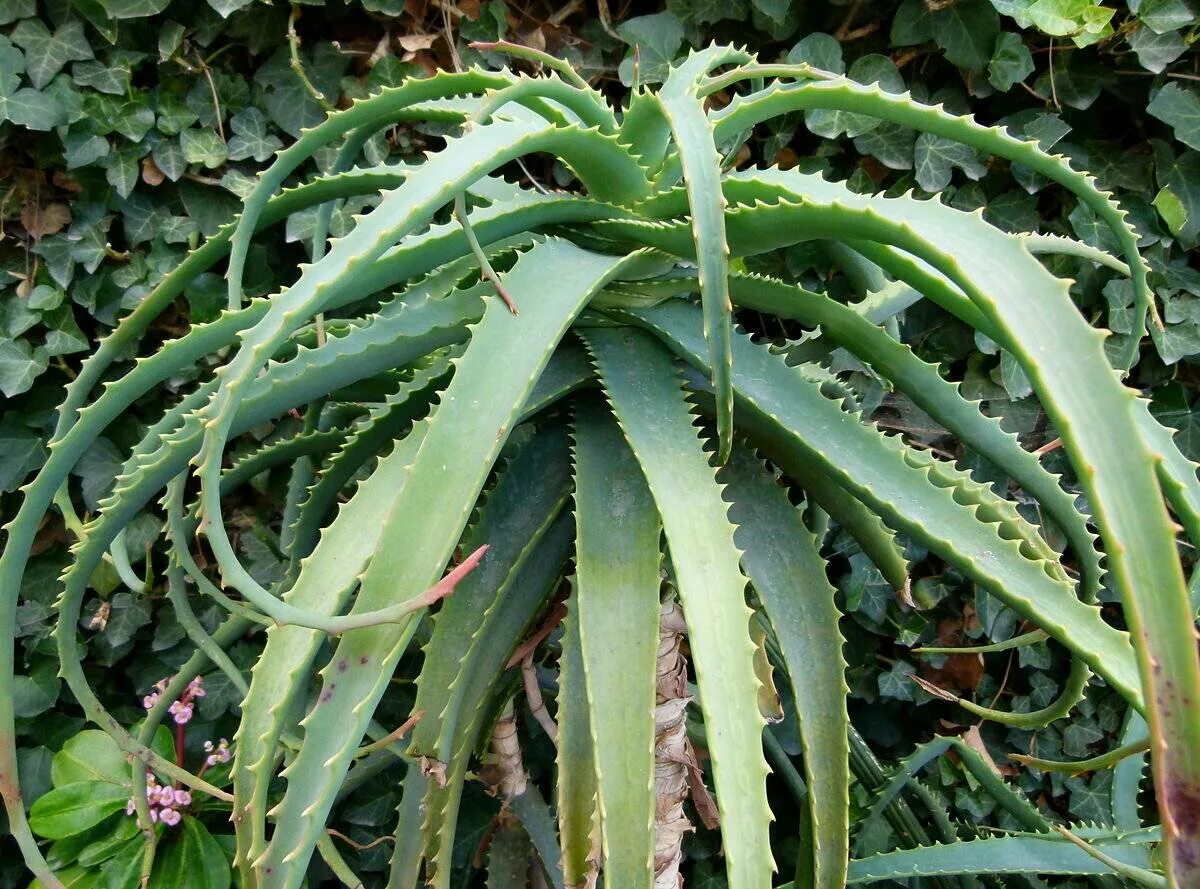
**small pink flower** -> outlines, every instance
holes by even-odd
[[[176,789],[173,793],[173,801],[175,806],[180,807],[185,807],[191,805],[192,799],[190,792],[182,789]]]
[[[159,814],[159,820],[168,826],[173,827],[179,824],[182,817],[179,812],[171,808],[163,808]]]
[[[158,693],[153,693],[143,697],[143,708],[148,711],[153,708],[159,699]]]
[[[125,808],[125,814],[129,816],[133,815],[136,810],[134,799],[129,799]]]
[[[156,823],[159,819],[159,811],[154,808],[150,808],[150,819],[152,823]]]

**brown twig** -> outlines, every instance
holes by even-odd
[[[553,744],[557,747],[558,732],[556,724],[547,709],[541,692],[531,650],[521,662],[521,667],[523,687],[531,714],[543,729]]]

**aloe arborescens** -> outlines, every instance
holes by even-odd
[[[1043,719],[1066,713],[1093,671],[1149,720],[1168,880],[1181,887],[1200,884],[1200,666],[1168,500],[1196,544],[1200,498],[1195,472],[1110,365],[1103,342],[1034,253],[1055,250],[1126,269],[1144,315],[1152,308],[1135,236],[1121,212],[1084,173],[1001,130],[803,66],[762,66],[740,49],[708,48],[677,65],[659,90],[637,90],[620,115],[565,65],[540,78],[480,70],[410,81],[335,113],[282,152],[248,196],[241,217],[169,274],[87,361],[64,401],[46,465],[27,487],[0,561],[5,684],[11,683],[16,595],[37,527],[52,504],[71,512],[62,487],[86,448],[133,401],[196,362],[217,368],[145,431],[97,515],[84,525],[62,582],[57,639],[63,674],[89,718],[138,759],[130,780],[145,809],[145,770],[232,803],[242,887],[298,887],[365,736],[381,737],[372,717],[429,606],[443,597],[424,648],[389,886],[447,885],[458,807],[468,767],[513,693],[508,660],[571,573],[560,660],[556,843],[533,784],[505,801],[557,884],[649,887],[655,879],[655,704],[662,586],[669,584],[684,613],[731,887],[765,889],[773,880],[760,699],[763,652],[786,670],[800,717],[806,779],[803,875],[820,887],[899,876],[984,872],[1111,873],[1155,883],[1151,830],[1123,837],[1080,828],[1063,837],[997,779],[990,785],[1028,832],[892,852],[848,863],[849,768],[863,757],[848,722],[838,615],[818,545],[788,489],[842,523],[900,591],[908,582],[895,531],[918,541],[1067,648],[1077,663],[1070,692]],[[211,661],[246,689],[229,793],[148,747],[155,716],[134,736],[107,713],[82,676],[77,621],[93,569],[109,553],[122,565],[123,528],[163,492],[171,599],[197,650],[171,685],[176,692]],[[1070,190],[1113,230],[1127,264],[1074,242],[1008,234],[935,200],[865,195],[797,169],[729,170],[725,161],[761,120],[815,107],[869,115],[957,140],[1033,169]],[[877,325],[919,295],[976,328],[1016,358],[1056,426],[1084,489],[1130,632],[1109,625],[1093,602],[1102,577],[1095,536],[1059,480],[929,365]],[[1015,480],[1068,542],[1079,578],[1010,501],[958,468],[885,435],[824,388],[814,367],[835,348],[845,349]],[[240,563],[223,514],[223,498],[264,469],[295,463],[283,519],[291,566],[277,589],[265,589]],[[313,262],[276,295],[245,301],[241,282],[252,235],[294,211],[320,206]],[[784,281],[742,272],[732,259],[817,239],[874,293],[852,306]],[[117,364],[188,281],[228,255],[229,310],[128,366]],[[356,167],[364,141],[381,128],[417,118],[460,127],[417,166]],[[0,790],[29,867],[49,886],[55,882],[25,821],[16,768],[11,690],[0,686]],[[539,194],[502,181],[496,171],[529,152],[552,152],[577,175],[580,190]],[[818,333],[782,355],[733,325],[737,307],[775,315]],[[226,461],[235,436],[308,404],[312,423]],[[323,244],[333,201],[378,192],[381,199],[343,238]],[[230,612],[212,636],[190,614],[183,574]],[[267,629],[248,685],[222,647],[262,626]],[[341,140],[329,173],[278,191],[316,149]],[[198,568],[190,548],[199,532],[216,558],[219,583]],[[746,86],[713,112],[705,97]]]

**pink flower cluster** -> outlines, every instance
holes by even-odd
[[[189,683],[181,697],[170,705],[168,711],[173,718],[176,725],[186,725],[194,715],[195,701],[207,695],[203,685],[203,677],[197,676]],[[156,683],[154,691],[143,698],[143,709],[150,710],[157,702],[165,691],[169,680],[163,679]]]
[[[150,819],[152,823],[161,822],[169,827],[174,827],[180,823],[182,816],[180,810],[192,803],[192,796],[188,790],[158,785],[153,773],[147,771],[147,797],[150,807]],[[132,797],[126,804],[126,815],[133,815],[136,809]]]
[[[218,745],[213,745],[212,741],[206,740],[203,746],[204,750],[207,755],[205,763],[205,768],[211,768],[218,764],[228,763],[231,759],[232,755],[227,738],[222,738]]]

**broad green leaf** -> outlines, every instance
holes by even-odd
[[[181,824],[161,840],[149,885],[150,889],[174,889],[185,886],[201,889],[229,889],[231,882],[231,871],[224,852],[205,826],[191,815],[184,815]]]
[[[932,193],[940,192],[949,186],[954,168],[960,169],[970,178],[979,180],[986,172],[986,167],[976,150],[962,143],[929,133],[922,133],[917,136],[914,148],[913,166],[918,184],[925,190]]]
[[[816,32],[806,36],[793,46],[787,56],[787,62],[795,64],[806,63],[823,70],[839,74],[845,71],[841,45],[831,34]]]
[[[24,480],[25,476],[43,462],[46,451],[41,437],[32,430],[20,424],[16,418],[9,415],[0,420],[0,493],[5,493],[15,490]]]
[[[617,33],[633,49],[621,63],[619,70],[622,83],[628,85],[636,81],[641,84],[653,84],[665,80],[670,66],[683,43],[684,31],[677,18],[670,11],[641,16],[626,20],[618,26]]]
[[[99,873],[96,889],[138,889],[141,883],[140,879],[145,847],[142,842],[132,842],[125,846],[113,857],[104,863]]]
[[[1129,4],[1131,11],[1135,11],[1139,20],[1156,33],[1161,34],[1196,23],[1196,10],[1185,0],[1141,0],[1136,5],[1132,2]]]
[[[1170,31],[1160,34],[1148,27],[1139,27],[1129,38],[1129,45],[1134,51],[1142,67],[1154,73],[1160,73],[1187,50],[1187,44],[1178,31]]]
[[[52,766],[52,779],[56,787],[84,781],[102,781],[120,785],[128,785],[130,768],[126,756],[110,736],[100,730],[85,730],[68,740],[54,758]]]
[[[997,36],[991,58],[988,64],[988,79],[993,86],[1002,91],[1006,91],[1016,84],[1021,82],[1035,70],[1031,52],[1020,36],[1011,32],[1004,32]]]
[[[1177,236],[1183,232],[1188,222],[1188,210],[1178,196],[1167,187],[1162,187],[1152,204],[1157,210],[1170,231]]]
[[[220,166],[227,158],[227,147],[217,132],[209,129],[191,128],[180,133],[179,138],[184,157],[188,163],[199,163],[210,169]]]
[[[16,340],[0,339],[0,392],[10,398],[29,390],[35,381],[48,367],[48,357],[44,349],[40,348],[35,349],[28,341],[22,339]]]
[[[957,66],[977,71],[983,69],[993,56],[993,49],[999,30],[999,16],[987,0],[963,0],[938,9],[929,16],[932,38],[943,50],[947,59]]]
[[[258,108],[250,107],[234,115],[230,122],[233,132],[228,144],[229,159],[236,161],[251,158],[260,163],[271,157],[278,149],[282,148],[282,142],[275,136],[267,133],[267,118]]]
[[[67,121],[63,108],[52,95],[25,86],[8,94],[0,94],[0,118],[6,119],[19,126],[38,131],[47,131]]]
[[[852,138],[871,131],[880,125],[879,118],[837,110],[819,108],[805,112],[805,123],[811,131],[826,138],[835,138],[844,133]],[[885,92],[898,93],[905,91],[905,84],[902,76],[890,58],[877,54],[869,54],[860,57],[849,67],[848,76],[859,83],[866,84],[878,83]]]
[[[1175,82],[1169,82],[1158,91],[1147,107],[1147,113],[1172,126],[1177,139],[1192,148],[1200,150],[1200,100],[1195,91]]]
[[[30,811],[30,825],[38,835],[50,839],[60,839],[78,834],[101,823],[124,808],[130,796],[129,789],[103,781],[83,781],[57,787],[37,800]]]
[[[907,46],[919,44],[933,39],[932,13],[922,0],[904,0],[894,15],[891,24],[890,41],[893,46]]]
[[[100,0],[108,15],[115,19],[129,19],[142,18],[156,15],[166,8],[171,0]]]
[[[1155,145],[1155,172],[1158,185],[1168,190],[1181,207],[1182,213],[1173,217],[1183,225],[1175,233],[1185,247],[1194,246],[1200,239],[1200,152],[1188,150],[1176,157],[1172,149],[1163,142]]]
[[[20,22],[10,35],[13,42],[25,50],[26,72],[33,86],[37,89],[45,87],[67,62],[90,59],[94,56],[83,29],[82,23],[77,20],[70,20],[60,26],[52,33],[40,19],[27,19]]]

